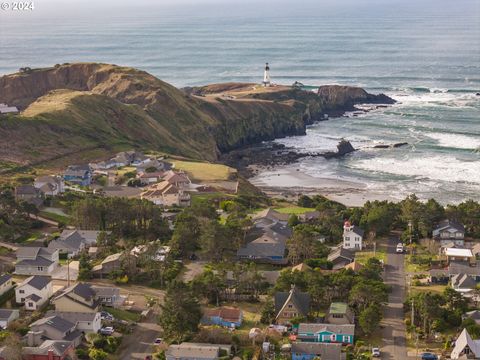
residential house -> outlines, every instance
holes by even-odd
[[[58,250],[41,247],[19,247],[16,252],[17,260],[15,267],[15,273],[21,275],[50,275],[57,268],[59,261],[59,254]]]
[[[18,202],[23,201],[34,205],[38,207],[42,205],[43,199],[41,191],[32,185],[23,185],[15,187],[14,194],[15,200]]]
[[[464,225],[457,222],[453,221],[447,219],[437,224],[432,233],[434,239],[439,240],[442,245],[449,242],[453,241],[457,245],[464,246],[465,230]]]
[[[183,207],[190,206],[191,202],[191,197],[189,193],[185,192],[180,188],[166,181],[162,181],[162,182],[152,185],[142,192],[141,197],[143,199],[149,200],[155,204],[168,207],[173,206],[178,206]]]
[[[256,222],[258,221],[267,220],[271,222],[280,222],[285,224],[288,222],[290,215],[288,214],[280,213],[272,208],[268,208],[264,210],[259,212],[252,217],[252,220]]]
[[[140,165],[136,166],[137,169],[137,173],[140,174],[145,173],[147,168],[154,168],[158,171],[164,173],[172,169],[172,164],[163,160],[155,159],[149,159],[149,161],[147,161]]]
[[[58,176],[42,176],[36,178],[34,182],[34,187],[40,191],[43,194],[47,196],[55,196],[65,191],[64,187],[65,187],[64,181],[62,177]]]
[[[457,275],[452,276],[451,281],[452,288],[461,293],[466,293],[471,291],[476,288],[477,283],[473,277],[467,274],[455,274]]]
[[[96,276],[102,277],[110,274],[111,272],[122,269],[122,264],[125,258],[125,253],[117,253],[108,256],[100,263],[102,264],[97,265],[92,268],[92,273]]]
[[[277,264],[286,264],[288,261],[286,257],[286,239],[278,234],[273,232],[269,232],[248,243],[237,251],[237,259],[244,260]]]
[[[89,165],[70,165],[66,170],[63,175],[63,180],[77,185],[84,186],[90,186],[92,179],[92,171]]]
[[[171,250],[171,246],[158,246],[153,242],[151,242],[147,245],[137,245],[130,251],[130,255],[134,256],[137,258],[145,254],[152,260],[163,262],[167,257]]]
[[[13,288],[13,283],[12,276],[9,274],[4,274],[0,276],[0,296],[1,296]]]
[[[191,182],[186,173],[182,172],[176,172],[172,170],[170,170],[165,173],[164,178],[165,181],[179,189],[187,189],[189,186]]]
[[[338,325],[354,324],[354,314],[346,303],[338,302],[332,302],[326,314],[325,319],[326,323],[331,324],[340,324]]]
[[[202,343],[189,343],[185,342],[178,345],[170,345],[165,352],[166,360],[216,360],[220,358],[220,357],[229,356],[231,352],[231,345],[225,345]]]
[[[307,272],[313,269],[308,265],[304,263],[301,263],[297,265],[292,267],[291,271]]]
[[[451,262],[462,262],[469,263],[472,261],[474,261],[474,257],[471,250],[470,249],[458,248],[446,248],[444,251],[445,256],[447,257],[447,261],[450,263]]]
[[[291,344],[291,348],[292,360],[312,360],[316,359],[337,360],[342,360],[346,359],[345,354],[342,354],[342,344],[336,343],[324,343],[302,342],[295,342]]]
[[[480,242],[477,243],[476,243],[472,246],[471,250],[473,255],[478,259],[480,256]]]
[[[60,340],[72,342],[74,347],[78,346],[81,342],[83,334],[76,328],[76,324],[68,321],[57,315],[53,315],[42,318],[34,322],[30,326],[30,330],[27,334],[27,344],[31,347],[40,345],[46,340]]]
[[[48,311],[46,315],[49,316],[58,316],[67,321],[71,323],[75,324],[77,330],[83,333],[98,333],[98,332],[102,326],[101,319],[101,312],[76,312],[72,311],[64,312],[54,310],[56,311]]]
[[[87,247],[91,246],[96,244],[98,238],[102,232],[106,234],[108,237],[111,233],[111,231],[84,230],[78,229],[73,230],[69,229],[71,230],[63,230],[61,234],[60,235],[59,239],[64,240],[68,239],[69,237],[76,236],[80,237],[85,243]]]
[[[19,112],[18,108],[14,106],[8,106],[8,105],[4,103],[0,103],[0,115],[13,114],[15,114]]]
[[[298,215],[299,220],[303,222],[311,222],[319,219],[321,214],[319,211],[315,210],[316,211],[309,211]]]
[[[274,298],[275,305],[276,321],[278,324],[282,324],[289,323],[292,319],[299,318],[303,318],[307,317],[310,310],[310,295],[307,293],[299,291],[297,287],[293,286],[289,292],[276,292]]]
[[[221,308],[206,309],[203,314],[201,321],[202,324],[207,325],[217,325],[230,328],[237,328],[241,326],[242,322],[243,315],[241,310],[237,308],[227,307],[219,307]]]
[[[343,267],[344,269],[349,270],[349,269],[355,272],[356,273],[362,269],[363,267],[364,266],[360,263],[356,261],[354,261],[348,264]]]
[[[354,261],[354,253],[351,251],[342,247],[337,247],[328,255],[327,260],[333,264],[332,270],[337,270],[342,268]]]
[[[477,325],[480,325],[480,310],[473,310],[466,313],[462,316],[463,320],[468,319],[470,319],[474,320]]]
[[[117,164],[114,160],[110,159],[111,160],[102,161],[95,163],[91,163],[89,164],[90,168],[96,171],[108,170],[116,167],[118,165]]]
[[[49,299],[53,295],[52,282],[51,278],[47,276],[42,276],[36,275],[30,277],[26,279],[16,287],[15,291],[16,303],[21,304],[25,304],[25,308],[32,311],[40,309]]]
[[[75,358],[75,349],[74,345],[71,341],[57,340],[46,340],[38,346],[34,347],[22,347],[22,360],[69,360]]]
[[[463,328],[463,330],[455,342],[454,350],[451,353],[450,357],[452,360],[465,359],[480,359],[480,340],[473,340],[467,330]]]
[[[363,241],[364,231],[357,226],[352,224],[348,221],[344,222],[343,243],[342,247],[346,249],[350,249],[355,251],[363,249]]]
[[[19,310],[17,309],[0,309],[0,329],[6,329],[11,322],[19,318]]]
[[[94,289],[96,299],[104,306],[114,307],[118,307],[122,305],[125,301],[125,297],[120,295],[120,289],[115,287],[108,287],[92,286],[93,291]]]
[[[297,340],[304,342],[322,342],[331,343],[354,344],[354,339],[355,325],[352,324],[344,325],[314,323],[300,323],[298,330]]]
[[[64,230],[61,234],[59,238],[51,241],[48,246],[49,249],[57,249],[61,253],[66,254],[70,257],[76,256],[85,249],[89,248],[92,245],[96,244],[98,236],[102,233],[101,231],[85,230]],[[106,232],[107,236],[112,232]]]
[[[99,311],[100,301],[96,298],[96,293],[91,284],[77,283],[77,284],[70,286],[54,299],[55,308],[56,312],[68,312],[91,313],[95,313]]]
[[[136,176],[140,181],[142,185],[148,185],[153,184],[158,182],[162,179],[164,175],[164,171],[156,171],[158,172],[154,172],[148,173],[150,172],[145,172],[140,175]]]

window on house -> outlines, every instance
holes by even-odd
[[[347,343],[348,342],[350,341],[350,336],[343,336],[343,342]]]
[[[292,304],[288,304],[288,308],[292,308],[294,306]]]
[[[350,237],[345,237],[345,241],[349,241],[350,239]]]
[[[28,305],[30,307],[34,307],[34,303],[33,302],[29,302]]]
[[[24,294],[25,292],[26,291],[22,289],[20,290],[19,291],[20,294]]]
[[[21,298],[21,302],[24,302],[25,300],[25,298]]]
[[[343,318],[343,315],[341,314],[333,314],[333,317],[336,318]]]
[[[37,269],[39,271],[43,271],[43,266],[38,266]]]

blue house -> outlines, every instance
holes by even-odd
[[[219,307],[221,308],[207,309],[205,310],[201,322],[204,325],[216,325],[231,328],[237,328],[241,326],[243,318],[243,315],[241,310],[237,308],[227,307]]]
[[[298,342],[293,343],[291,348],[292,360],[312,360],[316,358],[332,360],[342,360],[345,358],[345,354],[342,354],[342,345],[338,343],[316,343]]]
[[[340,325],[336,324],[312,323],[301,323],[299,325],[297,339],[298,341],[305,342],[331,343],[350,344],[354,344],[354,337],[355,325],[351,324]]]
[[[92,179],[92,173],[91,168],[87,165],[72,165],[67,168],[63,175],[64,182],[65,181],[72,183],[83,186],[90,186]]]

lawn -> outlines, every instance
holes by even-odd
[[[424,272],[429,270],[430,268],[429,261],[435,258],[433,255],[425,254],[419,254],[413,255],[409,254],[405,256],[405,269],[406,271],[411,273]],[[415,263],[412,262],[412,258],[414,255],[416,259]]]
[[[201,162],[197,162],[178,160],[171,161],[174,165],[176,170],[182,170],[186,172],[192,180],[201,181],[223,181],[230,180],[235,173],[236,175],[236,170],[227,166],[220,164],[216,164]]]
[[[60,223],[67,224],[69,223],[69,218],[67,217],[56,213],[44,211],[40,211],[39,216],[55,221]]]
[[[295,215],[303,214],[307,212],[314,211],[315,209],[313,208],[309,208],[296,206],[292,205],[293,206],[282,207],[273,209],[280,213],[287,214],[297,214]]]
[[[372,251],[360,251],[355,253],[355,261],[364,264],[366,263],[368,259],[374,257],[380,260],[383,260],[384,264],[386,264],[387,260],[386,252],[382,249],[378,249],[375,253]]]
[[[447,285],[428,285],[424,286],[412,286],[410,287],[410,291],[413,293],[426,292],[438,293],[439,294],[443,293]]]
[[[138,322],[142,316],[138,313],[137,313],[129,311],[116,308],[111,308],[108,307],[103,309],[111,314],[112,314],[115,319],[123,320],[133,322]]]

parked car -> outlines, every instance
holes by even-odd
[[[423,352],[421,359],[424,360],[438,360],[438,356],[432,353],[426,352],[424,354]]]
[[[114,328],[112,327],[104,327],[99,330],[100,334],[105,335],[112,335],[114,332]]]
[[[379,357],[381,356],[380,351],[380,349],[375,347],[376,348],[372,348],[372,357]]]
[[[163,341],[163,339],[161,338],[157,338],[154,340],[154,344],[158,345],[162,343]]]
[[[403,253],[404,251],[404,245],[402,243],[398,243],[396,248],[396,252],[399,253]]]
[[[101,314],[101,320],[114,321],[114,319],[113,315],[106,311],[102,311]]]

